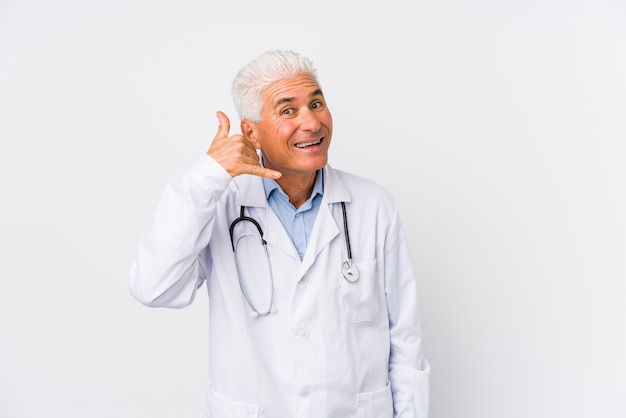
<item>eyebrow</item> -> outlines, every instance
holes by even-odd
[[[275,109],[284,103],[289,103],[295,101],[295,97],[289,97],[285,98],[282,98],[277,101],[274,105],[274,109]],[[309,98],[312,98],[319,95],[319,96],[324,97],[321,89],[317,89],[310,93]]]

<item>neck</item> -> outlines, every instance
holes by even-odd
[[[278,183],[282,189],[289,198],[290,203],[297,209],[311,196],[315,182],[317,173],[317,171],[307,175],[294,177],[290,176],[284,176],[277,180]]]

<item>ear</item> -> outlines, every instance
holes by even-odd
[[[258,140],[257,128],[255,123],[249,120],[243,119],[240,124],[241,131],[244,138],[253,144],[255,148],[260,149],[260,144]]]

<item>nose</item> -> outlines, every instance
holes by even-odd
[[[300,129],[308,131],[316,132],[321,129],[321,124],[319,119],[318,114],[311,109],[308,108],[301,112],[300,113]]]

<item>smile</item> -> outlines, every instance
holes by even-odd
[[[294,145],[298,148],[305,148],[311,146],[318,145],[322,142],[323,138],[320,138],[319,140],[311,142],[301,143],[296,144]]]

